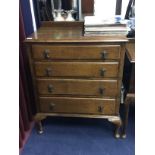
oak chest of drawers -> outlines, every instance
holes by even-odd
[[[99,118],[107,119],[116,125],[115,137],[119,138],[119,129],[121,126],[121,119],[119,115],[120,93],[124,55],[124,46],[126,41],[127,41],[125,37],[109,37],[111,36],[103,37],[83,37],[82,32],[83,22],[78,22],[64,23],[58,22],[60,23],[45,23],[36,32],[26,39],[26,45],[29,58],[32,79],[37,112],[35,118],[35,120],[38,125],[39,132],[42,133],[43,129],[40,121],[44,119],[48,116],[78,117]]]

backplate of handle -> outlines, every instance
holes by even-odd
[[[54,109],[55,105],[54,103],[50,103],[49,105],[49,109],[52,110]]]
[[[106,50],[105,50],[100,53],[101,55],[101,59],[104,59],[102,60],[106,59],[108,54]]]
[[[48,92],[51,93],[53,92],[53,85],[49,84],[48,87]]]
[[[98,105],[98,112],[103,112],[104,108],[104,107],[100,105],[99,107]]]
[[[47,49],[45,49],[44,53],[44,57],[45,59],[49,59],[50,58],[49,54],[49,50]]]
[[[106,69],[105,71],[105,69],[101,69],[100,72],[100,76],[103,76],[101,77],[105,76]]]
[[[52,69],[50,68],[46,68],[46,70],[45,71],[47,76],[52,76]]]
[[[102,96],[104,93],[105,89],[103,88],[99,88],[99,92]]]

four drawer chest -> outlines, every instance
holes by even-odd
[[[39,133],[43,133],[43,128],[41,122],[44,119],[48,116],[77,117],[94,118],[99,118],[106,119],[115,125],[115,137],[117,138],[121,137],[119,132],[122,122],[119,114],[120,98],[120,94],[122,79],[125,45],[127,39],[122,36],[105,36],[95,37],[83,36],[83,22],[43,22],[41,27],[34,33],[25,40],[27,53],[28,53],[32,80],[33,80],[33,86],[35,102],[37,112],[35,116],[36,125],[37,125]]]

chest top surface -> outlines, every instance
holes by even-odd
[[[121,42],[126,42],[128,41],[126,37],[124,36],[84,36],[83,31],[83,22],[47,22],[43,22],[41,27],[35,32],[28,37],[26,38],[25,42],[28,43],[40,43],[40,42],[44,43],[61,42],[81,42],[85,43],[94,42],[94,43],[99,42]]]

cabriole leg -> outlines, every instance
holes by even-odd
[[[38,134],[42,134],[43,133],[43,129],[42,122],[41,121],[46,118],[46,116],[39,114],[37,114],[34,119],[35,121],[35,123]]]
[[[43,132],[43,127],[41,121],[37,121],[39,122],[36,122],[36,126],[38,134],[42,134]]]
[[[119,117],[112,117],[108,119],[109,121],[110,122],[114,124],[115,125],[115,129],[114,134],[115,138],[120,138],[120,131],[122,124],[121,118]]]

